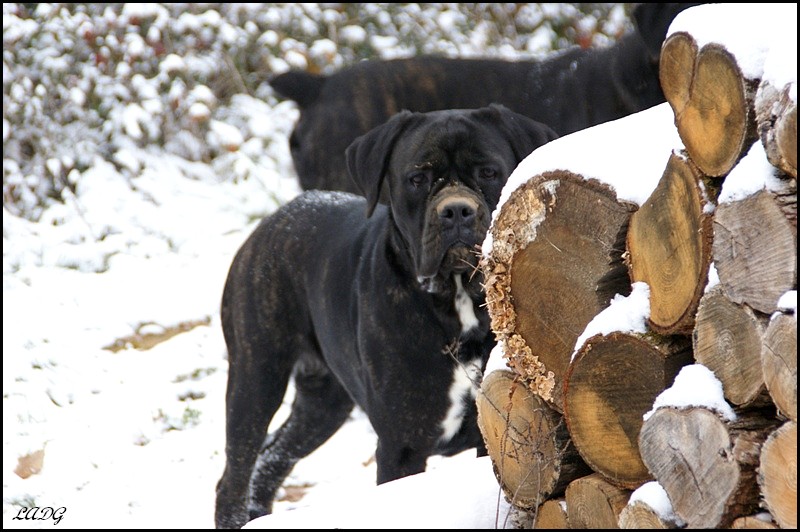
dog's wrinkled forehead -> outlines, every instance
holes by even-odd
[[[475,161],[489,158],[493,148],[502,149],[498,146],[493,146],[491,140],[485,137],[481,138],[481,132],[479,126],[464,116],[442,112],[433,119],[420,124],[399,139],[392,156],[391,165],[397,171],[401,173],[413,170],[414,168],[425,169],[467,166]]]

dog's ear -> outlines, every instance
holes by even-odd
[[[646,45],[651,60],[655,61],[659,59],[662,45],[670,25],[678,14],[689,7],[700,5],[699,3],[641,3],[636,6],[633,12],[633,18],[637,31]]]
[[[289,71],[274,77],[269,80],[269,84],[279,96],[293,100],[302,108],[306,108],[317,100],[327,77],[302,71]]]
[[[490,123],[501,132],[511,147],[517,162],[521,161],[537,148],[558,137],[555,131],[545,124],[536,121],[528,117],[512,111],[502,105],[492,104],[476,111],[476,118],[481,121]]]
[[[395,144],[398,138],[411,122],[414,113],[407,111],[402,111],[392,117],[386,122],[376,127],[357,138],[349,145],[345,152],[348,171],[362,195],[367,198],[367,217],[371,216],[378,202],[385,177],[388,171],[389,162]]]

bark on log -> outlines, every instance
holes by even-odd
[[[636,501],[627,505],[621,512],[619,518],[619,529],[669,529],[678,528],[675,523],[662,519],[656,511],[646,503],[642,501]]]
[[[746,516],[735,519],[731,525],[730,529],[778,529],[777,525],[771,521],[762,519],[757,516]]]
[[[736,421],[726,423],[715,413],[703,407],[677,408],[663,407],[656,410],[644,423],[639,437],[642,460],[667,493],[676,514],[687,523],[687,528],[709,528],[729,526],[735,518],[758,511],[760,496],[756,479],[756,473],[761,445],[777,424],[774,417],[759,411],[743,412]]]
[[[535,509],[551,496],[561,494],[572,480],[590,472],[572,444],[562,415],[551,408],[544,400],[518,381],[518,377],[511,371],[497,370],[488,374],[483,381],[477,398],[478,422],[499,483],[505,494],[514,506],[527,510]]]
[[[775,87],[763,80],[758,89],[755,102],[756,108],[756,118],[760,137],[769,161],[776,167],[795,178],[797,177],[797,109],[796,102],[790,97],[790,92],[796,89],[796,81],[783,87]]]
[[[781,528],[797,529],[797,422],[789,421],[771,434],[763,446],[761,453],[761,462],[758,474],[758,482],[762,492],[765,505]]]
[[[710,192],[717,196],[710,183],[702,183],[702,175],[684,155],[672,153],[661,179],[649,198],[632,216],[627,238],[627,258],[632,282],[643,281],[649,285],[651,293],[650,301],[651,309],[649,323],[652,329],[661,334],[690,334],[693,326],[695,314],[706,283],[711,256],[713,234]]]
[[[618,200],[610,187],[595,180],[588,180],[567,171],[554,171],[536,176],[514,191],[495,219],[492,228],[494,246],[491,256],[482,262],[486,283],[486,297],[494,331],[504,346],[510,367],[530,382],[532,389],[551,402],[558,411],[563,409],[562,382],[578,337],[594,316],[604,309],[617,292],[627,296],[631,289],[627,269],[622,260],[624,241],[631,213],[636,209],[636,205]]]
[[[781,295],[797,286],[797,210],[796,180],[785,180],[785,189],[777,193],[764,189],[740,200],[722,203],[718,206],[714,219],[713,259],[726,295],[735,303],[748,305],[764,314],[771,314],[777,309],[777,302]]]
[[[716,43],[709,43],[700,48],[694,38],[686,32],[675,32],[664,41],[660,58],[660,81],[665,97],[674,111],[676,127],[691,158],[706,175],[714,177],[724,176],[730,171],[758,137],[755,117],[754,102],[759,80],[745,79],[736,59],[724,46]]]
[[[781,313],[777,313],[772,316],[765,332],[760,361],[765,385],[773,402],[781,413],[792,421],[797,421],[797,321],[796,316]]]
[[[693,362],[690,341],[681,336],[663,337],[654,334],[644,335],[630,333],[614,332],[607,335],[596,335],[588,339],[575,355],[565,379],[565,417],[574,445],[586,463],[610,482],[623,488],[634,489],[652,478],[640,456],[638,439],[644,414],[650,410],[656,397],[671,385],[681,368]]]
[[[766,317],[755,313],[749,307],[732,302],[725,295],[721,286],[717,284],[702,297],[698,310],[693,335],[694,356],[697,362],[709,368],[722,383],[725,398],[733,404],[741,406],[759,403],[770,399],[766,394],[762,369],[761,354],[766,323]]]
[[[536,511],[536,517],[534,521],[533,529],[570,529],[566,502],[564,498],[546,500]]]
[[[565,496],[569,513],[570,524],[574,529],[583,528],[614,529],[619,528],[619,518],[620,514],[627,504],[631,492],[613,485],[605,480],[601,475],[595,473],[572,481],[567,488]]]

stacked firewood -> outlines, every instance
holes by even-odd
[[[755,70],[734,43],[722,38],[707,43],[687,29],[670,32],[661,52],[661,82],[668,104],[559,139],[537,150],[515,170],[494,217],[481,264],[486,280],[487,303],[503,364],[489,364],[478,399],[479,423],[501,487],[514,506],[533,515],[536,528],[777,528],[796,528],[797,338],[796,303],[797,244],[796,199],[796,55],[791,57],[794,78],[773,76],[789,51],[775,45],[747,52],[762,56]],[[654,403],[686,366],[699,364],[713,372],[735,416],[725,416],[699,400],[654,408]],[[624,301],[644,298],[648,310],[643,325],[597,324]],[[684,16],[731,20],[728,4],[717,4],[688,9]],[[670,513],[633,494],[655,482],[667,496]],[[793,49],[796,54],[796,7],[793,3]]]

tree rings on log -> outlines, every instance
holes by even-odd
[[[789,92],[796,89],[796,80],[782,88],[772,86],[769,82],[763,81],[758,89],[756,97],[756,119],[761,140],[770,163],[795,178],[797,177],[797,107]]]
[[[765,325],[765,318],[757,315],[754,311],[745,305],[736,304],[726,297],[720,285],[716,285],[703,296],[699,305],[693,337],[694,354],[696,361],[710,369],[722,384],[725,398],[733,404],[741,406],[756,402],[764,395],[765,391],[761,360],[761,354]]]
[[[567,488],[565,496],[570,517],[570,524],[573,529],[618,529],[619,516],[628,503],[631,492],[611,484],[599,474],[595,473],[573,481]]]
[[[572,445],[563,417],[549,406],[544,400],[518,381],[518,377],[510,371],[497,370],[488,374],[483,381],[477,398],[478,422],[500,486],[513,505],[526,510],[534,510],[551,496],[563,493],[569,481],[591,472]]]
[[[797,529],[797,422],[789,421],[769,436],[762,449],[758,480],[763,496],[765,504],[781,528]]]
[[[765,384],[770,396],[780,412],[791,420],[797,422],[797,321],[796,316],[781,313],[777,313],[772,316],[765,332],[761,354],[761,367]]]
[[[772,314],[777,308],[777,302],[784,293],[795,288],[797,281],[796,200],[796,181],[785,180],[786,189],[779,193],[763,189],[742,199],[718,204],[714,219],[713,260],[726,295],[735,303],[748,305],[764,314]]]
[[[707,281],[707,274],[711,259],[713,232],[712,218],[713,206],[708,196],[708,187],[701,182],[701,175],[686,158],[673,152],[660,181],[646,202],[632,215],[627,240],[628,258],[632,282],[645,281],[651,289],[649,326],[660,334],[691,334],[697,307]]]
[[[727,527],[735,518],[758,511],[760,496],[756,480],[756,469],[761,445],[776,425],[776,421],[758,410],[741,417],[734,422],[724,422],[714,411],[701,407],[678,408],[663,407],[657,409],[644,423],[639,437],[641,456],[648,469],[667,492],[676,514],[687,523],[687,528],[706,528]]]
[[[720,44],[710,43],[699,49],[696,40],[687,32],[675,32],[666,39],[662,47],[659,68],[660,81],[665,97],[674,111],[676,127],[691,158],[706,175],[714,177],[724,176],[729,172],[757,138],[754,103],[758,80],[749,80],[744,77],[735,57]]]
[[[607,335],[597,335],[589,338],[579,350],[571,364],[565,380],[565,417],[574,445],[586,463],[613,484],[629,489],[634,489],[653,478],[639,455],[639,435],[643,422],[643,415],[651,409],[656,397],[673,383],[675,377],[682,367],[693,362],[689,339],[678,336],[666,337],[615,332]]]
[[[630,215],[636,208],[635,204],[617,200],[615,192],[607,185],[564,170],[536,175],[514,191],[496,216],[492,227],[493,249],[482,263],[485,279],[487,306],[492,318],[492,328],[503,343],[510,367],[524,378],[533,390],[552,402],[557,410],[563,409],[562,382],[578,337],[592,319],[609,304],[615,294],[629,295],[631,288],[627,268],[622,259]]]

